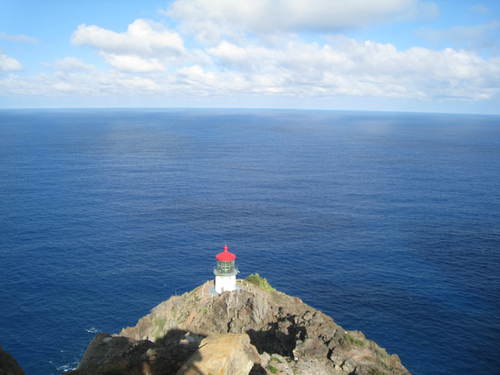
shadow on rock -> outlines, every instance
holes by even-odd
[[[254,365],[251,370],[249,374],[250,375],[265,375],[269,374],[267,372],[261,364],[254,364]]]
[[[121,374],[132,375],[148,375],[175,374],[190,357],[194,361],[200,342],[206,336],[196,334],[186,330],[172,329],[167,332],[165,336],[154,343],[148,340],[134,340],[121,336],[114,336],[107,334],[98,334],[89,345],[77,370],[68,374],[81,375]]]
[[[306,328],[296,324],[294,316],[288,315],[268,324],[268,329],[259,331],[251,329],[247,331],[252,343],[260,353],[266,352],[272,354],[278,354],[293,358],[293,351],[296,347],[298,340],[303,341],[306,335]]]

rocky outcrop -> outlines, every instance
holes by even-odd
[[[24,375],[24,371],[21,368],[15,359],[9,354],[4,351],[3,350],[1,346],[0,347],[0,375]]]
[[[394,375],[404,375],[409,374],[396,355],[389,355],[386,351],[357,331],[346,331],[329,317],[296,298],[272,289],[264,290],[253,284],[243,280],[238,280],[239,290],[213,295],[213,282],[208,282],[181,296],[175,296],[155,307],[151,313],[140,319],[134,327],[125,328],[117,335],[98,335],[89,346],[78,369],[72,374],[106,374],[113,370],[117,374],[143,375],[164,374],[176,374],[181,368],[189,372],[189,363],[199,365],[200,355],[205,358],[217,358],[213,353],[206,352],[221,334],[234,333],[241,337],[246,337],[257,350],[260,358],[254,358],[251,374],[271,374]],[[242,341],[233,349],[248,352],[246,344]],[[217,373],[207,368],[203,371],[187,373],[199,374]]]

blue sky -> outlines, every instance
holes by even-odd
[[[500,113],[500,1],[339,0],[255,0],[91,1],[79,2],[58,0],[46,1],[0,0],[0,108],[35,107],[228,107],[295,108],[445,112]]]

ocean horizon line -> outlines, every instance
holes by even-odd
[[[322,112],[329,113],[336,112],[341,113],[392,114],[444,115],[460,115],[483,116],[490,116],[495,117],[500,116],[500,112],[496,113],[480,112],[448,112],[434,111],[392,110],[358,109],[336,109],[314,108],[299,108],[277,107],[181,107],[134,107],[126,106],[122,107],[118,106],[100,107],[87,106],[83,107],[53,107],[48,106],[44,107],[0,107],[0,111],[68,111],[89,110],[104,111],[109,110],[132,111],[180,111],[260,111],[305,112]]]

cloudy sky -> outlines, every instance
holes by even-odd
[[[489,113],[500,113],[500,1],[449,0],[437,1],[403,0],[205,0],[141,1],[0,0],[0,108],[33,107],[225,107],[300,108]]]

